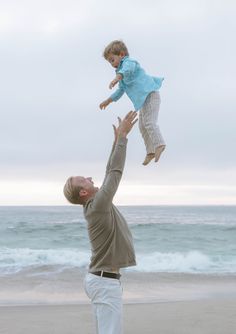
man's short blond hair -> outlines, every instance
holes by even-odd
[[[66,182],[63,189],[64,193],[65,196],[68,201],[73,204],[83,204],[80,197],[80,191],[82,188],[77,186],[77,187],[74,186],[72,182],[73,177],[69,177]]]
[[[103,56],[106,60],[110,54],[116,55],[120,55],[121,52],[124,52],[125,56],[129,56],[129,53],[127,48],[124,42],[120,40],[115,40],[108,44],[103,53]]]

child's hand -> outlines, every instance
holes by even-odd
[[[99,106],[101,110],[106,108],[112,101],[110,98],[102,102]]]
[[[109,85],[110,90],[111,89],[117,84],[119,80],[118,81],[116,77],[114,80],[113,79]]]

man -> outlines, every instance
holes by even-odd
[[[91,247],[92,254],[89,269],[89,273],[86,275],[84,283],[86,292],[92,303],[96,324],[97,333],[102,334],[120,334],[123,332],[122,315],[122,290],[119,270],[122,268],[136,265],[132,237],[127,224],[124,218],[119,211],[112,203],[113,198],[118,188],[122,175],[125,163],[127,140],[127,136],[133,127],[137,120],[137,113],[130,111],[123,120],[119,119],[119,124],[116,128],[113,124],[115,138],[111,154],[107,164],[105,179],[100,189],[95,187],[91,177],[74,176],[69,178],[64,187],[64,193],[67,200],[74,204],[83,204],[84,214],[88,224],[88,231]]]

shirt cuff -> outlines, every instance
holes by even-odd
[[[116,102],[118,99],[116,93],[113,93],[112,96],[111,94],[109,98],[112,99],[113,102]]]

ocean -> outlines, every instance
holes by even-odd
[[[212,207],[147,206],[141,207],[127,206],[119,209],[126,218],[133,234],[138,266],[128,269],[132,271],[149,272],[170,272],[218,274],[224,273],[236,274],[236,207]],[[61,271],[65,268],[72,267],[83,271],[87,268],[90,257],[90,250],[85,221],[81,207],[67,207],[0,207],[0,275],[12,275],[25,269],[32,270],[47,266],[48,268],[57,266]]]
[[[28,301],[34,298],[38,300],[45,300],[46,292],[53,292],[63,291],[63,297],[68,290],[71,282],[72,286],[87,270],[90,257],[90,249],[85,220],[83,216],[82,208],[78,206],[66,206],[62,207],[0,207],[0,304],[23,299],[21,293],[24,293],[24,301],[28,293]],[[236,276],[236,206],[120,206],[120,210],[127,220],[133,235],[137,261],[137,266],[122,270],[129,273],[185,274],[198,275],[224,275]]]

